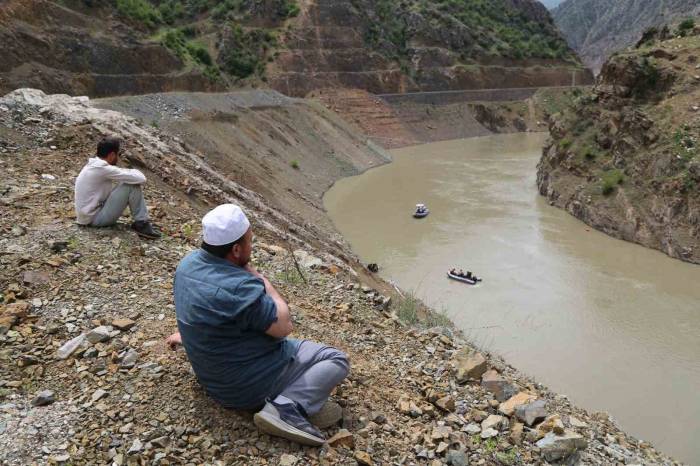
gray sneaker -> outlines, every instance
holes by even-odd
[[[270,435],[277,436],[305,445],[316,446],[322,445],[325,441],[323,434],[311,424],[303,414],[299,410],[295,404],[280,404],[268,400],[263,409],[254,415],[254,423],[260,430]]]

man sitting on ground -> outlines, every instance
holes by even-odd
[[[102,227],[115,225],[128,204],[133,220],[132,227],[140,236],[151,239],[160,238],[160,233],[155,230],[150,223],[141,185],[146,182],[146,178],[141,171],[134,169],[125,169],[117,167],[120,148],[120,140],[109,137],[100,141],[97,147],[96,157],[90,158],[77,177],[75,184],[75,207],[78,224],[98,227]],[[118,183],[115,188],[114,183]]]
[[[210,396],[225,407],[244,410],[259,410],[254,417],[255,425],[264,432],[304,444],[317,446],[324,443],[324,436],[308,419],[320,411],[332,391],[349,373],[349,363],[346,355],[337,349],[309,341],[286,338],[292,331],[292,321],[288,305],[268,280],[250,264],[253,234],[248,220],[238,205],[224,204],[207,213],[203,219],[203,241],[201,248],[184,257],[176,270],[174,286],[175,304],[179,332],[168,338],[168,344],[182,343],[197,377]]]

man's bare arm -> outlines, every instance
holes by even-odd
[[[250,264],[245,267],[250,273],[263,280],[266,292],[274,302],[276,306],[277,318],[266,331],[265,333],[276,338],[280,338],[288,336],[293,331],[293,325],[289,308],[286,302],[279,293],[273,286],[266,277],[261,274],[254,268]]]

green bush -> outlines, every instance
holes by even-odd
[[[693,18],[687,18],[679,24],[677,34],[683,37],[685,37],[695,26],[695,22]]]
[[[298,16],[300,12],[300,9],[296,2],[292,0],[287,0],[282,3],[279,13],[284,18],[289,18]]]
[[[624,181],[624,176],[621,170],[614,169],[604,172],[601,177],[601,190],[602,194],[606,196],[611,194],[615,189],[616,186],[622,184]]]
[[[566,149],[570,148],[573,142],[570,139],[566,138],[562,138],[560,142],[560,147],[566,150]]]
[[[290,166],[293,168],[298,170],[300,168],[299,163],[297,160],[293,160],[290,162]]]
[[[177,29],[170,29],[162,36],[161,42],[164,46],[172,51],[180,58],[184,60],[188,56],[187,40],[185,36],[181,30]]]
[[[661,74],[654,61],[646,57],[645,57],[638,63],[639,67],[639,72],[632,91],[635,98],[642,98],[657,88],[661,79]]]
[[[231,29],[230,33],[219,53],[219,61],[223,70],[233,76],[240,78],[245,78],[257,73],[262,74],[264,70],[264,62],[268,45],[265,40],[266,37],[271,37],[267,31],[261,30],[244,31],[239,24],[234,24]]]
[[[185,17],[186,15],[185,5],[179,0],[166,0],[158,5],[157,10],[161,17],[163,22],[167,24],[173,24],[177,21]]]
[[[197,62],[203,65],[208,66],[213,65],[213,61],[207,49],[201,44],[194,42],[189,42],[187,45],[187,49],[191,57]]]
[[[150,28],[152,28],[163,22],[160,12],[153,7],[147,0],[116,0],[117,11],[121,14],[141,23]]]

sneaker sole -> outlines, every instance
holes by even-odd
[[[312,446],[322,446],[326,441],[294,427],[286,423],[280,419],[266,412],[259,412],[254,415],[254,423],[258,429],[268,434],[280,437],[302,444]]]

